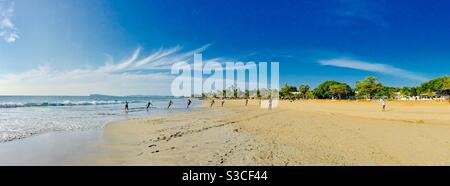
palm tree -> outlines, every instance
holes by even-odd
[[[310,88],[308,85],[306,85],[302,84],[301,86],[300,84],[298,91],[299,89],[300,94],[301,94],[303,99],[305,99],[306,95]]]

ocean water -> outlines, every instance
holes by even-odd
[[[20,139],[39,134],[57,131],[80,131],[105,127],[108,122],[126,119],[132,117],[166,114],[176,112],[188,112],[192,111],[202,102],[196,99],[192,99],[191,109],[186,110],[187,99],[183,98],[174,98],[155,96],[132,96],[122,97],[93,95],[91,96],[0,96],[0,143]],[[168,110],[167,107],[169,98],[174,102],[173,109]],[[148,110],[145,108],[148,101],[152,101],[153,107]],[[128,101],[130,110],[125,112],[124,107],[125,101]]]

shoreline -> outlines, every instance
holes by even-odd
[[[100,127],[81,130],[57,131],[51,131],[37,134],[22,138],[0,143],[0,165],[7,165],[5,166],[16,165],[22,166],[31,165],[46,166],[50,165],[54,166],[75,165],[95,165],[95,160],[100,152],[98,146],[105,142],[103,137],[105,128],[111,122],[107,122]],[[124,115],[123,118],[113,121],[116,122],[130,120],[145,117],[159,116],[163,117],[181,112],[179,107],[171,111],[163,111],[159,110],[155,113],[151,112],[144,116]],[[198,111],[198,105],[194,105],[187,113]]]
[[[221,108],[217,102],[213,109],[201,108],[198,112],[188,113],[180,113],[164,116],[145,117],[110,123],[105,128],[104,143],[99,146],[101,152],[95,161],[95,165],[450,165],[450,149],[447,148],[450,143],[450,104],[425,104],[388,101],[388,109],[385,113],[381,111],[377,102],[322,101],[281,101],[279,107],[272,110],[260,109],[256,100],[251,100],[248,107],[243,106],[244,100],[226,100],[225,107]]]

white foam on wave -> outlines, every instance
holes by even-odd
[[[76,101],[64,100],[66,101],[58,102],[31,102],[27,103],[15,102],[8,102],[0,103],[0,108],[6,108],[27,107],[35,107],[56,106],[77,106],[96,105],[104,105],[121,104],[125,104],[125,101],[116,101],[118,100],[113,101],[109,100],[105,101],[96,101],[98,100],[90,101]],[[138,103],[141,101],[129,101],[129,103]]]
[[[145,107],[146,101],[142,100],[138,101],[128,101],[130,104],[130,110],[127,112],[124,111],[124,105],[125,101],[119,100],[89,100],[83,101],[63,100],[58,102],[48,103],[43,101],[39,102],[30,100],[21,102],[14,100],[10,102],[5,101],[0,103],[0,107],[9,109],[0,109],[0,143],[29,137],[34,135],[39,134],[57,131],[71,131],[88,130],[101,127],[110,122],[136,116],[164,114],[181,111],[182,112],[186,111],[185,107],[186,101],[181,99],[179,100],[174,100],[175,106],[182,105],[171,110],[167,110],[167,99],[162,100],[153,100],[154,107],[147,111]],[[195,106],[197,101],[193,101]]]

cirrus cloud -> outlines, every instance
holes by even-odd
[[[170,72],[171,65],[178,62],[192,62],[194,53],[198,53],[204,51],[210,45],[206,45],[199,48],[185,51],[179,46],[166,49],[162,48],[146,55],[141,56],[143,49],[140,47],[134,50],[130,57],[116,63],[113,57],[109,55],[108,62],[103,65],[87,68],[80,68],[65,70],[55,69],[48,65],[41,65],[36,68],[17,73],[11,73],[0,76],[0,95],[85,95],[95,93],[118,95],[134,95],[138,94],[147,95],[169,95],[170,91],[170,84],[174,77]]]
[[[15,25],[12,21],[12,17],[14,16],[14,3],[10,3],[9,6],[6,6],[6,3],[0,2],[0,36],[5,42],[10,43],[14,43],[19,37],[19,35],[17,29]]]
[[[379,73],[394,76],[413,80],[420,81],[426,81],[428,78],[413,72],[395,67],[394,67],[390,65],[378,63],[372,63],[364,61],[350,59],[348,58],[334,58],[336,59],[320,60],[317,62],[321,65],[328,66],[333,66],[342,68],[346,68],[366,71]]]

